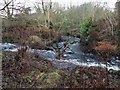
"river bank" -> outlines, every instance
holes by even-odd
[[[78,38],[70,36],[62,36],[60,42],[53,43],[51,46],[52,49],[50,50],[51,49],[45,50],[37,49],[33,49],[29,47],[29,51],[28,49],[27,52],[31,52],[39,56],[40,57],[42,57],[48,59],[48,60],[53,62],[55,67],[62,69],[68,68],[73,69],[78,65],[79,66],[88,66],[86,67],[94,66],[98,67],[97,66],[104,68],[106,67],[105,62],[100,61],[98,56],[94,54],[90,53],[85,53],[80,49],[82,48],[80,42],[80,38]],[[18,50],[21,46],[19,45],[14,44],[10,43],[0,43],[0,50],[13,52],[17,52]],[[107,65],[108,70],[112,69],[113,70],[120,70],[120,62],[119,58],[113,56],[110,61],[109,63],[108,61],[108,67]],[[62,57],[61,58],[59,57],[58,59],[58,57],[61,53]]]
[[[3,70],[3,88],[23,88],[21,87],[30,88],[32,87],[37,88],[50,88],[48,87],[70,88],[107,88],[105,87],[114,88],[119,87],[119,75],[115,74],[117,73],[119,74],[117,70],[117,72],[113,74],[109,72],[109,85],[106,85],[106,73],[105,69],[98,67],[84,67],[78,66],[73,69],[70,71],[68,68],[64,69],[59,69],[55,67],[54,66],[52,62],[43,58],[39,57],[35,57],[33,54],[31,60],[25,60],[25,62],[17,61],[15,57],[16,57],[16,53],[14,52],[3,52],[2,68]],[[31,65],[27,65],[27,61],[28,62],[30,61]]]
[[[100,87],[104,88],[111,87],[109,88],[114,88],[119,87],[120,83],[119,81],[120,79],[120,69],[119,60],[113,57],[111,61],[110,63],[109,61],[106,72],[106,65],[102,62],[99,61],[94,54],[90,53],[85,53],[80,50],[81,46],[79,42],[81,38],[70,37],[66,36],[62,36],[64,37],[61,37],[61,41],[52,45],[53,49],[49,50],[50,49],[46,50],[34,49],[30,48],[25,52],[26,54],[24,58],[19,59],[18,49],[25,46],[22,46],[10,43],[1,43],[0,46],[0,50],[3,51],[2,58],[3,78],[3,87],[6,88],[13,87],[18,88],[25,87],[29,88],[33,87],[37,88],[58,87],[64,88],[68,87],[69,89],[70,87],[77,88],[94,88],[92,87],[100,88]],[[63,52],[63,57],[59,59],[57,58],[58,54],[59,54],[57,50],[59,48],[60,48],[60,52]],[[67,43],[67,48],[64,50],[65,47],[64,44],[69,41],[71,42]]]

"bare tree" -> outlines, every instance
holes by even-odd
[[[4,0],[4,4],[5,6],[0,10],[4,10],[6,13],[8,19],[11,19],[13,15],[14,4],[14,0],[8,1],[10,0]]]
[[[26,8],[25,10],[25,5],[19,2],[17,4],[16,0],[4,0],[3,2],[3,6],[0,10],[1,11],[5,12],[4,16],[8,17],[7,18],[7,19],[11,19],[19,10],[19,13],[24,12],[22,11],[29,10],[30,12],[29,8]]]
[[[45,4],[46,3],[42,0],[42,8],[44,16],[45,22],[45,26],[47,26],[47,21],[46,16],[47,10]]]

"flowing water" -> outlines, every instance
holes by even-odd
[[[56,44],[53,44],[54,49],[55,48],[57,47],[56,45],[58,45],[58,47],[62,47],[61,48],[61,52],[64,48],[64,43],[68,42],[67,41],[73,42],[75,43],[70,43],[66,44],[68,45],[68,49],[67,47],[65,51],[64,50],[63,58],[59,60],[57,59],[56,59],[58,54],[57,51],[53,50],[55,51],[49,50],[45,50],[31,49],[28,51],[35,53],[36,53],[41,56],[48,59],[48,60],[52,61],[52,63],[55,67],[63,69],[66,68],[70,69],[70,70],[74,68],[78,65],[81,66],[85,66],[89,67],[92,66],[96,66],[105,67],[105,64],[101,62],[98,60],[97,60],[96,56],[90,53],[86,54],[84,53],[80,50],[80,46],[81,46],[79,42],[80,40],[80,38],[73,37],[69,36],[63,36],[61,37],[62,41]],[[0,50],[2,51],[6,51],[17,52],[17,51],[19,47],[20,46],[14,45],[16,44],[6,43],[0,43]],[[109,62],[108,65],[108,69],[119,70],[120,70],[120,60],[118,60],[113,57],[110,64]]]

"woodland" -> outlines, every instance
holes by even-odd
[[[5,89],[6,88],[116,88],[120,89],[120,1],[117,1],[112,9],[108,6],[107,2],[102,3],[100,2],[89,2],[81,4],[76,6],[71,4],[66,7],[61,5],[57,2],[52,2],[52,0],[48,0],[46,3],[44,0],[39,0],[35,3],[33,3],[33,7],[29,7],[25,4],[20,3],[15,0],[3,0],[3,2],[0,1],[0,5],[2,2],[2,7],[0,8],[1,30],[0,34],[1,38],[0,47],[0,54],[2,70],[2,83],[1,88]]]

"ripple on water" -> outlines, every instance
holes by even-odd
[[[58,68],[69,68],[71,69],[78,65],[81,66],[85,66],[89,67],[92,66],[96,66],[105,67],[105,64],[102,63],[97,61],[98,60],[92,59],[95,58],[93,56],[95,55],[85,55],[80,51],[80,53],[78,52],[79,50],[79,48],[77,52],[77,48],[75,48],[79,45],[76,46],[75,44],[69,46],[72,46],[72,50],[73,48],[75,52],[76,49],[77,53],[76,52],[73,54],[69,53],[71,54],[67,54],[63,55],[66,57],[64,59],[60,60],[56,59],[57,53],[53,52],[55,51],[47,50],[43,50],[31,49],[27,50],[34,53],[36,53],[41,56],[43,56],[43,57],[48,59],[52,61],[54,66]],[[6,51],[17,52],[18,46],[14,44],[8,43],[0,43],[0,50]],[[108,69],[119,70],[120,70],[120,66],[118,65],[117,65],[120,60],[113,60],[112,64],[108,64]],[[93,57],[93,58],[88,57],[91,56]],[[63,44],[62,42],[61,44]],[[69,49],[68,51],[70,51]]]

